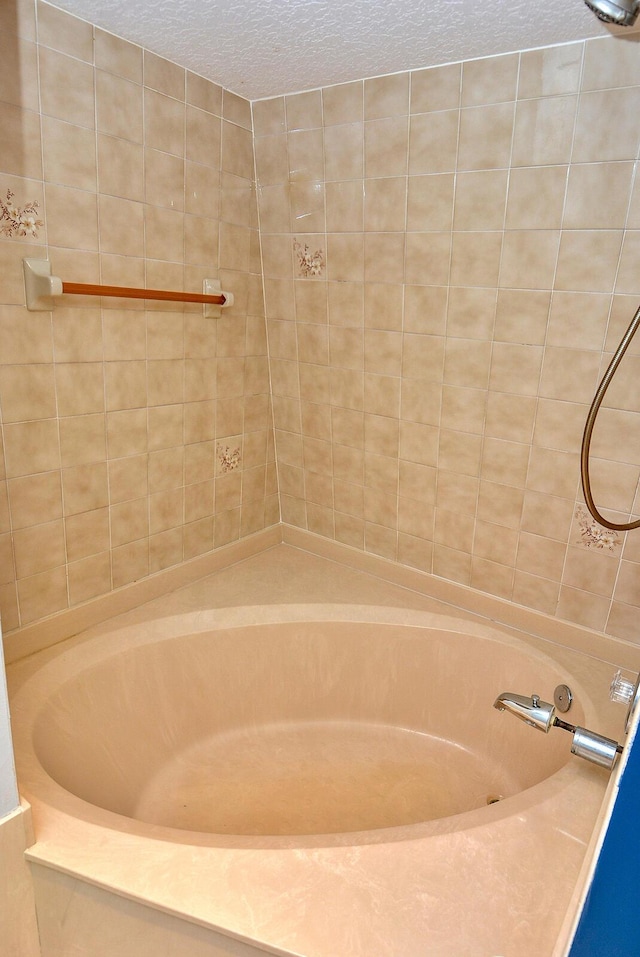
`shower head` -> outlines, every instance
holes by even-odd
[[[611,23],[622,26],[633,26],[640,12],[640,0],[585,0],[586,5],[592,10],[599,19],[607,23]]]

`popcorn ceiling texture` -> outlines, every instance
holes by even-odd
[[[607,28],[591,14],[580,0],[540,0],[534,3],[529,0],[411,0],[296,0],[214,0],[147,0],[143,3],[119,0],[58,0],[56,5],[170,59],[252,100],[362,78],[607,34]]]

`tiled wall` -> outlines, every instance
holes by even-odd
[[[579,488],[579,449],[583,424],[596,383],[640,298],[640,186],[634,185],[640,137],[640,44],[610,38],[356,82],[253,104],[261,234],[279,478],[284,520],[356,547],[593,628],[640,642],[640,531],[610,536],[586,517]],[[594,438],[592,471],[596,500],[618,522],[637,512],[640,457],[640,338],[626,357],[600,417]]]
[[[250,103],[191,73],[47,5],[11,0],[0,5],[0,201],[0,405],[3,446],[0,450],[0,604],[5,632],[200,554],[278,521],[253,158]],[[54,274],[71,281],[202,291],[203,277],[219,278],[237,303],[219,319],[203,319],[202,306],[66,297],[52,312],[26,312],[22,282],[22,257],[50,258]]]
[[[12,0],[1,11],[0,291],[0,604],[6,632],[274,523],[278,514],[261,272],[266,292],[271,383],[283,519],[324,536],[636,642],[640,584],[640,533],[607,535],[586,517],[579,488],[578,450],[587,407],[601,373],[640,298],[640,192],[634,181],[640,138],[640,46],[622,38],[598,40],[357,82],[255,103],[252,120],[248,101],[43,3]],[[617,521],[636,511],[640,456],[640,341],[626,357],[602,412],[594,440],[593,471],[596,500]],[[20,260],[26,256],[46,258],[65,280],[200,290],[203,277],[220,277],[237,302],[220,320],[204,320],[200,308],[88,299],[63,300],[52,314],[25,311]],[[259,227],[253,178],[253,142],[258,175]]]

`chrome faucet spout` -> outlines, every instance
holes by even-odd
[[[555,723],[555,706],[540,699],[538,695],[533,694],[529,697],[512,693],[502,693],[495,699],[494,706],[497,710],[509,712],[530,726],[547,733]]]
[[[533,694],[529,697],[512,693],[501,693],[494,702],[494,709],[511,713],[528,725],[546,733],[554,726],[573,734],[573,740],[571,749],[573,753],[609,770],[614,767],[618,755],[622,750],[622,746],[615,741],[584,728],[567,723],[557,717],[555,705],[541,700],[538,695]]]

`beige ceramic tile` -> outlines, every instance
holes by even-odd
[[[145,50],[143,56],[143,69],[144,85],[159,92],[178,99],[185,99],[185,69],[170,61]]]
[[[458,110],[447,110],[441,112],[412,116],[410,122],[409,153],[409,163],[408,170],[410,174],[444,172],[455,171],[458,141],[459,114]]]
[[[44,2],[37,2],[38,40],[40,44],[90,63],[93,61],[93,27],[91,23],[80,19]]]
[[[52,365],[31,364],[33,365],[13,365],[0,368],[0,399],[2,404],[3,418],[5,422],[26,422],[33,420],[52,418],[56,414],[55,387]]]
[[[449,337],[446,341],[444,356],[444,381],[451,385],[463,386],[469,388],[486,388],[488,383],[491,360],[491,343]]]
[[[450,270],[452,236],[447,232],[431,232],[429,233],[407,233],[406,240],[405,278],[407,283],[418,285],[444,285],[448,282]]]
[[[104,411],[105,404],[104,395],[105,388],[103,367],[102,363],[57,363],[55,369],[56,391],[58,410],[58,416],[76,415]]]
[[[60,447],[58,435],[57,423],[53,418],[33,421],[4,425],[4,446],[6,474],[9,478],[56,470],[60,468]]]
[[[481,463],[481,478],[486,481],[521,489],[525,487],[530,451],[530,446],[522,443],[487,437],[483,445]]]
[[[601,630],[605,627],[610,605],[610,600],[599,596],[594,596],[586,592],[561,585],[556,615],[560,618],[571,620],[579,624],[586,625],[588,621],[595,629]]]
[[[11,515],[11,526],[16,529],[48,523],[62,518],[62,502],[60,473],[55,471],[33,475],[29,475],[10,480],[8,486]]]
[[[112,550],[112,575],[113,587],[116,588],[146,576],[149,572],[149,544],[147,539],[121,546]]]
[[[450,471],[458,471],[462,474],[476,477],[480,473],[482,450],[481,436],[478,434],[453,430],[449,431],[442,430],[439,439],[439,466]]]
[[[221,156],[222,168],[250,180],[253,176],[253,140],[250,132],[239,127],[234,124],[225,121],[222,125],[222,147]]]
[[[70,416],[60,419],[59,425],[60,437],[61,460],[63,468],[104,461],[106,457],[106,435],[104,414],[87,414]]]
[[[323,178],[323,137],[322,130],[316,129],[303,129],[289,133],[286,139],[287,143],[289,167],[289,175],[291,182],[321,182]]]
[[[86,250],[98,250],[98,212],[96,195],[92,192],[47,184],[46,189],[46,201],[48,240],[51,245],[67,247],[72,243]]]
[[[470,107],[461,110],[458,157],[458,169],[477,169],[506,168],[509,164],[514,122],[514,103],[502,103],[497,105]]]
[[[64,530],[62,519],[48,524],[31,526],[14,532],[13,537],[16,573],[17,579],[27,578],[50,569],[56,568],[65,564]]]
[[[459,286],[493,287],[497,285],[502,249],[502,232],[454,232],[452,237],[450,278],[452,284]]]
[[[286,132],[286,125],[284,109],[284,97],[280,96],[269,99],[256,101],[252,104],[253,126],[256,137],[281,133]]]
[[[178,263],[183,261],[184,249],[184,217],[181,211],[150,206],[146,206],[145,211],[145,250],[148,258],[158,260],[164,260]]]
[[[612,292],[622,241],[622,231],[604,230],[575,230],[563,232],[559,251],[556,284],[559,289],[568,290],[600,292]]]
[[[526,443],[531,441],[536,410],[536,399],[532,396],[518,395],[496,392],[491,392],[488,396],[486,416],[486,434],[498,438]]]
[[[364,278],[366,283],[379,278],[381,268],[384,268],[385,280],[392,283],[401,283],[405,274],[405,237],[401,232],[387,233],[366,232],[364,239]],[[411,277],[415,282],[416,272],[416,266],[412,263]],[[415,255],[415,244],[411,252]],[[411,234],[417,236],[421,234]]]
[[[482,480],[479,484],[477,512],[478,519],[520,530],[521,524],[524,495],[523,490],[500,485]]]
[[[513,141],[512,166],[534,166],[564,164],[570,162],[578,97],[573,95],[518,101],[516,112]]]
[[[193,163],[187,162],[186,166],[184,187],[185,193],[185,198],[184,202],[186,211],[192,213],[217,219],[219,215],[220,205],[219,171],[214,168]],[[167,197],[172,201],[169,205],[174,205],[179,208],[178,192],[180,188],[174,163],[168,164],[166,159],[159,179],[157,166],[154,177],[154,186],[156,190],[160,187],[159,198],[165,197],[165,202],[160,204],[165,206]],[[170,186],[170,197],[167,191],[166,186]],[[173,165],[173,171],[169,174],[169,167]],[[158,203],[158,193],[154,201]],[[169,154],[161,154],[165,157]],[[169,175],[169,181],[165,177]]]
[[[560,581],[566,550],[566,544],[562,542],[553,542],[540,536],[523,531],[520,536],[516,561],[518,570],[523,571],[530,575],[534,575]]]
[[[9,7],[5,7],[0,15],[0,23],[5,34],[30,40],[35,42],[36,36],[36,11],[34,5],[28,0],[18,0]]]
[[[363,177],[364,163],[364,124],[360,122],[335,127],[327,126],[324,131],[324,154],[325,176],[327,181],[357,179]]]
[[[95,135],[92,131],[51,118],[43,117],[42,126],[43,148],[45,178],[48,182],[96,191],[96,158]]]
[[[413,231],[421,231],[430,229],[443,230],[450,228],[452,220],[453,212],[454,178],[452,174],[431,174],[433,175],[410,176],[408,180],[407,203],[407,229]]]
[[[600,294],[555,291],[552,299],[547,340],[548,344],[559,346],[572,346],[579,342],[582,348],[601,350],[606,330],[611,299],[608,295]]]
[[[219,167],[219,162],[221,143],[221,123],[206,112],[188,106],[186,114],[186,158],[191,161],[215,168]],[[180,154],[176,133],[175,148],[167,151]]]
[[[142,83],[143,53],[142,48],[121,38],[95,27],[94,49],[95,63],[96,68],[111,72],[137,83]]]
[[[387,177],[383,179],[365,179],[365,190],[364,227],[366,231],[377,231],[381,232],[396,231],[404,231],[406,220],[406,177]],[[327,229],[333,231],[329,218],[329,197],[327,194]]]
[[[583,164],[573,163],[569,176],[566,203],[563,219],[563,227],[569,229],[619,229],[625,226],[631,190],[633,171],[633,163],[597,163]]]
[[[108,484],[106,463],[93,463],[93,464],[64,469],[62,475],[65,517],[105,507],[108,503]]]
[[[236,123],[241,126],[246,130],[252,130],[251,103],[242,96],[227,90],[222,90],[222,114],[224,118],[232,123]]]
[[[75,515],[67,516],[65,520],[65,540],[68,562],[74,562],[101,553],[108,552],[110,547],[109,512],[108,508],[99,508]]]
[[[519,98],[527,98],[574,93],[578,91],[583,52],[583,43],[569,44],[528,51],[521,53],[518,93]]]
[[[405,118],[394,116],[386,119],[372,120],[365,123],[365,173],[366,177],[390,176],[406,174],[407,168],[408,140],[407,122]]]
[[[110,553],[106,551],[98,555],[91,556],[68,565],[68,577],[69,601],[70,605],[75,605],[105,594],[111,589],[111,562]]]
[[[89,64],[41,46],[39,54],[40,83],[43,113],[82,127],[93,128],[95,124],[94,79],[93,69]]]
[[[256,164],[257,176],[260,186],[275,185],[288,182],[289,164],[287,146],[287,137],[281,133],[277,135],[267,135],[257,138],[255,146],[256,154]]]
[[[510,175],[506,222],[507,229],[556,229],[562,225],[566,228],[572,228],[566,217],[566,210],[563,216],[567,178],[567,166],[549,166],[548,167],[512,169]],[[544,196],[544,202],[540,202],[540,196]]]
[[[320,89],[312,91],[294,94],[285,97],[285,106],[287,130],[308,130],[317,128],[322,126],[322,97]]]
[[[133,257],[142,257],[144,248],[144,213],[142,204],[106,195],[100,195],[98,200],[100,221],[100,249],[104,252]]]
[[[328,126],[357,122],[363,120],[363,81],[357,81],[324,88],[322,92],[324,124]]]
[[[569,348],[557,348],[549,346],[545,351],[539,390],[541,396],[572,402],[588,403],[596,388],[599,369],[599,358],[596,352]]]
[[[20,619],[22,625],[38,620],[68,607],[67,581],[66,568],[58,567],[22,580],[18,582],[18,598],[20,610]]]
[[[411,114],[452,109],[457,109],[460,103],[461,75],[462,64],[457,63],[444,66],[415,71],[411,72],[411,99],[410,104]]]
[[[342,293],[332,287],[334,283],[343,283],[356,284],[363,281],[364,275],[364,243],[363,236],[357,234],[353,235],[328,234],[327,242],[328,279],[333,281],[329,288],[330,321],[334,321],[336,310],[335,306],[338,300],[343,298]],[[353,322],[357,322],[357,314],[353,315]],[[359,296],[362,300],[362,291]],[[332,300],[334,307],[332,311]]]
[[[625,89],[607,90],[581,94],[576,123],[575,136],[572,157],[573,162],[601,162],[636,159],[640,134],[630,119],[640,107],[640,88],[634,86]]]
[[[475,106],[499,103],[515,99],[519,65],[519,54],[510,54],[505,56],[488,57],[483,59],[464,61],[462,75],[462,89],[461,106]]]
[[[409,110],[409,73],[398,73],[392,75],[372,78],[364,81],[364,120],[380,119],[385,117],[406,115]]]
[[[585,43],[584,66],[582,85],[582,90],[604,90],[613,88],[633,86],[637,84],[637,75],[639,61],[638,50],[635,43],[617,43],[613,37],[590,40]]]
[[[141,494],[147,494],[148,486],[147,455],[133,455],[127,458],[113,459],[108,463],[109,471],[109,497],[112,504],[129,500]]]
[[[495,338],[499,341],[507,341],[538,345],[544,344],[550,308],[551,294],[547,291],[501,289],[498,293],[495,326]]]
[[[573,518],[574,506],[573,500],[570,500],[548,495],[542,492],[527,490],[524,494],[521,526],[523,531],[544,536],[555,541],[566,542],[569,537]]]
[[[501,229],[504,224],[504,216],[507,193],[507,170],[491,170],[476,172],[462,172],[456,177],[455,196],[454,228],[458,230],[478,230]]]
[[[104,133],[139,143],[143,141],[143,91],[139,85],[116,75],[101,71],[96,71],[96,100],[98,129]]]
[[[637,272],[634,267],[634,261],[637,255],[637,251],[640,246],[640,231],[634,230],[628,230],[624,236],[620,260],[619,270],[616,282],[616,292],[627,294],[637,294],[638,284]]]
[[[554,276],[558,282],[560,274],[560,266],[556,275],[559,245],[562,241],[560,232],[556,230],[509,230],[505,234],[500,272],[500,286],[518,289],[534,289],[538,290],[551,289],[554,283]],[[569,244],[573,234],[564,232],[562,236]],[[572,285],[563,288],[576,288]]]
[[[142,147],[137,144],[105,135],[98,135],[98,179],[100,192],[128,199],[142,201],[144,197],[144,156]]]
[[[187,71],[186,78],[186,99],[187,103],[214,114],[218,116],[222,116],[222,88],[218,85],[194,73]]]
[[[405,289],[405,308],[404,327],[406,332],[413,332],[433,334],[437,335],[443,333],[446,327],[447,291],[446,286],[433,286],[407,285]]]
[[[184,156],[185,140],[184,132],[185,116],[185,108],[184,103],[152,90],[144,89],[144,140],[145,146],[171,153],[180,156]]]

